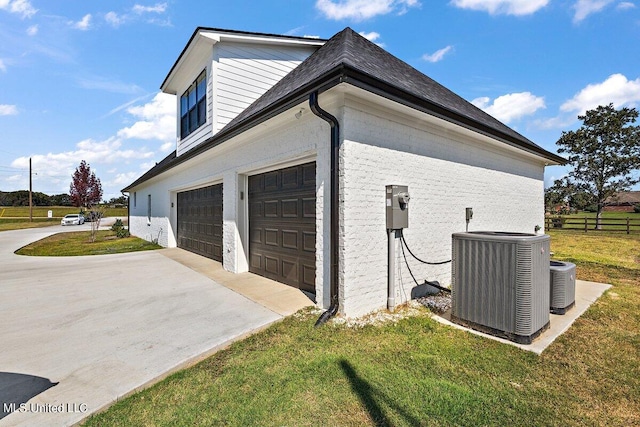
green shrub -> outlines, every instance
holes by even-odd
[[[634,212],[636,213],[640,213],[640,203],[634,205]]]
[[[117,237],[120,238],[129,237],[130,235],[129,231],[125,228],[123,223],[121,219],[118,218],[113,225],[112,224],[111,230],[115,232]]]

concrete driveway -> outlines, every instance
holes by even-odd
[[[58,426],[74,424],[96,411],[169,373],[203,358],[232,341],[283,317],[156,251],[111,255],[79,257],[27,257],[15,255],[14,251],[26,244],[57,232],[89,229],[89,225],[0,232],[0,406],[0,426]]]

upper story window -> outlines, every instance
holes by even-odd
[[[206,122],[206,70],[203,70],[196,80],[181,96],[180,110],[181,118],[181,138],[184,138]]]

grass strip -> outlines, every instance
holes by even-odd
[[[32,243],[21,248],[14,253],[19,255],[38,256],[66,256],[99,255],[141,251],[159,249],[161,246],[136,237],[117,238],[114,232],[107,230],[101,230],[97,232],[96,242],[91,242],[91,231],[59,233]]]
[[[32,223],[28,219],[16,218],[0,218],[0,231],[19,230],[17,229],[37,228],[51,226],[60,224],[60,219],[50,218],[34,218]]]

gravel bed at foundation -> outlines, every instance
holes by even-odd
[[[428,308],[432,311],[438,314],[446,313],[451,307],[451,302],[452,298],[450,293],[440,292],[440,293],[419,298],[416,301],[421,304]]]
[[[338,325],[343,325],[353,328],[360,328],[369,325],[380,325],[391,322],[395,323],[406,317],[424,315],[431,313],[441,314],[447,311],[451,308],[451,297],[450,293],[441,292],[434,295],[430,295],[413,300],[399,306],[392,312],[386,309],[379,310],[369,314],[359,317],[349,317],[337,316],[331,319],[329,324]],[[316,308],[310,308],[294,314],[296,318],[303,319],[309,316],[319,316],[323,311]],[[425,310],[426,307],[429,311]]]

